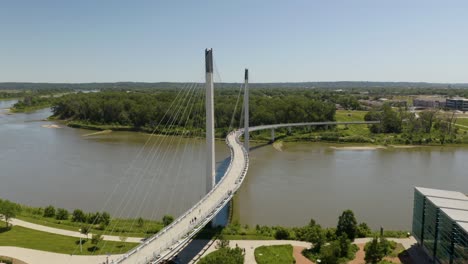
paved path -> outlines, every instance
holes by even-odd
[[[0,249],[0,255],[15,258],[24,262],[28,264],[91,264],[106,263],[107,256],[103,255],[93,256],[73,256],[66,254],[61,254],[29,249],[16,247],[12,247],[2,246]],[[117,257],[120,255],[113,255],[111,257]]]
[[[16,226],[21,226],[27,228],[45,232],[62,235],[66,236],[87,238],[86,237],[86,235],[82,234],[81,233],[77,231],[73,231],[62,229],[50,227],[42,225],[36,224],[13,218],[13,219],[10,220],[10,223]],[[111,241],[115,241],[119,242],[121,241],[119,237],[115,236],[103,235],[104,240]],[[133,237],[128,237],[126,241],[127,242],[139,243],[142,242],[143,238]],[[93,235],[91,233],[87,235],[90,237]]]
[[[314,262],[313,262],[304,256],[302,253],[303,250],[307,248],[306,247],[294,246],[293,249],[293,256],[296,262],[294,263],[299,264],[314,264]]]

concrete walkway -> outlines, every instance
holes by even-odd
[[[61,254],[29,249],[16,247],[12,247],[2,246],[0,249],[0,255],[15,258],[24,262],[28,264],[91,264],[106,263],[107,256],[103,255],[89,256],[73,256],[66,254]],[[112,255],[109,257],[109,261],[120,256],[121,255]]]
[[[31,229],[55,234],[67,236],[76,237],[86,238],[86,235],[79,233],[81,232],[75,231],[66,230],[64,229],[54,228],[42,225],[32,223],[17,219],[14,218],[10,220],[10,224],[14,225],[15,226],[20,226]],[[103,235],[104,240],[111,241],[115,241],[119,242],[121,241],[119,237],[115,236]],[[126,242],[141,243],[144,238],[134,237],[128,237],[126,241]],[[88,238],[92,236],[91,232],[88,236]]]

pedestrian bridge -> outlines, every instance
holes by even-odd
[[[249,166],[249,155],[240,139],[244,132],[244,129],[239,129],[229,133],[226,138],[226,143],[230,150],[230,163],[221,180],[196,204],[172,223],[153,236],[149,238],[141,244],[118,259],[110,261],[113,263],[126,263],[130,264],[159,263],[173,256],[187,245],[191,238],[195,235],[216,216],[221,209],[229,203],[235,193],[240,187],[244,180]],[[314,122],[282,124],[267,125],[248,127],[250,132],[255,131],[282,128],[305,126],[349,125],[368,124],[376,124],[380,121],[352,121],[350,122]]]

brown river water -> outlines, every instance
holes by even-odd
[[[15,101],[0,101],[0,197],[35,206],[52,205],[69,209],[80,208],[88,211],[105,210],[118,217],[132,217],[159,218],[166,214],[179,215],[192,206],[204,194],[205,178],[204,140],[173,137],[152,137],[148,146],[156,147],[141,149],[150,136],[142,133],[124,132],[96,133],[88,130],[68,128],[59,123],[42,120],[50,115],[50,111],[46,109],[32,113],[7,115],[6,109]],[[353,209],[359,221],[364,221],[374,228],[383,227],[387,229],[410,229],[413,198],[413,185],[454,190],[468,193],[468,147],[422,147],[399,149],[394,148],[371,150],[335,149],[333,144],[303,143],[284,143],[281,150],[270,145],[254,146],[250,153],[251,161],[246,180],[240,190],[234,209],[244,224],[299,226],[306,224],[311,217],[324,226],[335,226],[340,213],[346,209]],[[228,163],[229,152],[223,141],[218,141],[216,146],[218,171],[220,176]],[[46,127],[55,124],[62,128]]]

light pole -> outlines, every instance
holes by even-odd
[[[82,229],[81,228],[79,229],[80,235],[80,251],[82,254],[82,238],[81,236],[82,232],[81,234]]]

